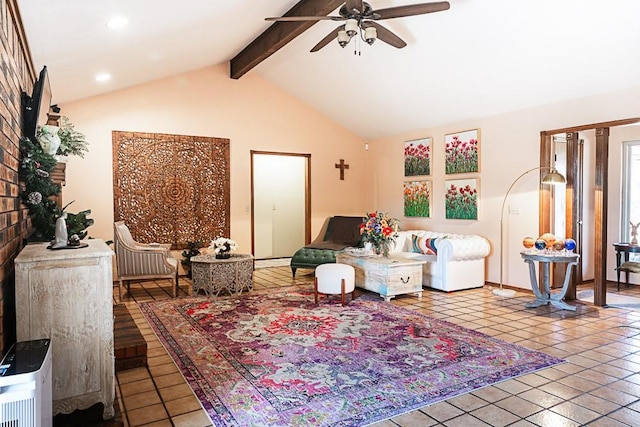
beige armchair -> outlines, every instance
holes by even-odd
[[[173,285],[172,296],[176,297],[178,285],[178,260],[172,257],[170,250],[170,245],[153,243],[147,244],[139,243],[134,240],[128,228],[123,221],[114,222],[114,240],[119,288],[119,298],[122,294],[123,281],[127,281],[127,290],[130,291],[130,281],[163,278],[173,279]]]

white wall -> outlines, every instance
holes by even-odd
[[[621,91],[518,111],[430,128],[421,129],[387,138],[370,141],[370,180],[373,184],[369,204],[370,208],[388,211],[401,220],[403,229],[424,228],[443,232],[480,234],[488,238],[493,248],[487,262],[486,281],[499,283],[499,251],[500,209],[504,195],[511,184],[522,172],[539,165],[540,131],[640,116],[640,87],[631,90]],[[444,134],[475,128],[481,129],[480,150],[480,171],[477,175],[480,181],[479,219],[475,221],[446,220],[444,208],[444,180],[452,175],[444,175]],[[530,288],[527,267],[519,255],[522,239],[527,236],[538,237],[538,175],[533,172],[523,178],[513,189],[508,202],[519,207],[519,215],[505,215],[505,283],[526,289]],[[402,184],[403,180],[403,141],[433,136],[432,161],[432,176],[433,186],[431,219],[403,218]],[[613,138],[610,146],[609,207],[609,245],[618,240],[620,154],[618,144]],[[607,273],[609,280],[615,277],[613,269],[615,265],[608,264]]]

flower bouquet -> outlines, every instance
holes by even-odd
[[[230,258],[230,252],[236,250],[238,247],[237,243],[233,240],[223,237],[219,237],[211,241],[209,248],[213,250],[217,259],[225,259]]]
[[[376,254],[388,257],[390,245],[394,241],[397,236],[399,221],[389,216],[385,213],[376,211],[368,214],[360,225],[360,233],[364,242],[371,244]]]

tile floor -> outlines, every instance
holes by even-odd
[[[548,307],[525,309],[524,303],[533,298],[530,293],[519,292],[515,298],[503,299],[496,297],[486,288],[448,293],[426,291],[421,301],[413,296],[397,297],[392,303],[461,325],[512,342],[566,359],[567,363],[510,380],[444,401],[374,425],[378,427],[405,426],[596,426],[640,426],[640,311],[614,308],[601,309],[580,302],[577,312],[561,311]],[[207,426],[212,425],[192,392],[137,308],[136,302],[170,298],[170,283],[166,281],[133,283],[130,294],[123,295],[123,299],[148,343],[148,367],[117,373],[117,396],[125,426]],[[311,271],[299,270],[295,280],[287,267],[256,269],[254,290],[276,288],[293,284],[311,285],[313,278]],[[188,295],[190,287],[189,279],[181,278],[179,297]],[[620,290],[620,294],[640,296],[640,286]],[[615,284],[609,290],[615,292]]]

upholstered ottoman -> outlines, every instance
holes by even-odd
[[[290,263],[292,274],[295,278],[296,269],[299,268],[315,269],[317,266],[328,263],[335,263],[336,259],[335,255],[337,251],[328,249],[318,249],[303,247],[297,251],[293,256]]]

